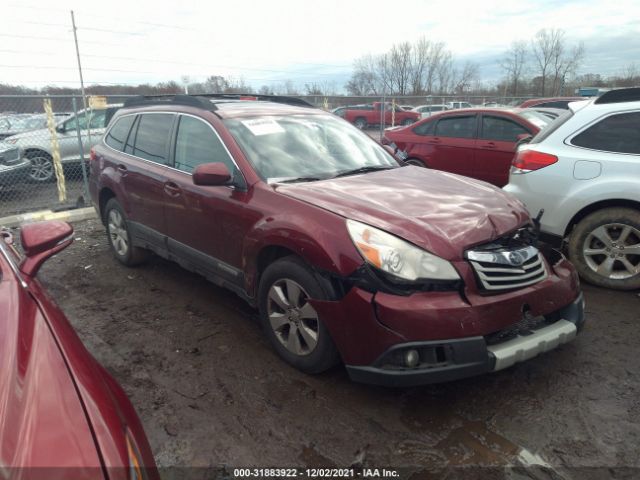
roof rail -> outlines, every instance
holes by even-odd
[[[273,95],[267,95],[247,93],[214,93],[212,94],[196,94],[196,96],[208,98],[214,98],[224,100],[224,99],[235,100],[251,100],[268,101],[276,103],[288,104],[288,105],[312,108],[317,108],[312,104],[299,98],[289,96]]]
[[[140,106],[157,105],[176,104],[203,108],[209,110],[214,110],[217,108],[212,103],[194,96],[181,94],[163,94],[159,95],[142,95],[130,98],[125,101],[123,106],[126,107]]]
[[[309,108],[315,108],[315,106],[304,100],[294,97],[274,95],[264,95],[245,93],[215,93],[211,94],[195,94],[191,95],[181,94],[167,94],[138,96],[127,99],[124,103],[124,107],[174,104],[190,106],[201,108],[211,111],[217,110],[215,102],[211,102],[210,99],[229,100],[254,100],[267,101]]]
[[[634,87],[630,88],[622,88],[608,91],[604,93],[595,100],[594,104],[606,104],[627,102],[640,101],[640,87]]]

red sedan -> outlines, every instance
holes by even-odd
[[[159,478],[148,441],[132,405],[119,385],[87,351],[64,315],[46,293],[35,277],[39,268],[46,259],[62,250],[72,242],[73,228],[65,222],[41,222],[23,226],[21,236],[24,258],[13,246],[12,237],[8,231],[0,231],[0,365],[0,462],[2,478],[39,479],[115,479],[138,480]]]
[[[454,173],[486,181],[500,187],[507,185],[509,172],[517,141],[536,134],[552,120],[547,117],[529,109],[474,108],[454,110],[439,113],[409,126],[386,129],[382,143],[394,147],[398,156],[410,164]]]

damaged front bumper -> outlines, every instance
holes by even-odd
[[[376,291],[368,291],[354,285],[341,299],[333,301],[311,301],[323,320],[341,354],[349,375],[354,381],[387,386],[411,386],[450,381],[502,369],[550,350],[573,339],[584,324],[584,302],[575,271],[566,259],[558,257],[549,265],[550,275],[539,283],[514,291],[493,295],[486,295],[474,288],[475,282],[472,271],[463,264],[457,265],[466,286],[463,291],[429,291],[400,295]]]

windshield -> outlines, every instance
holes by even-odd
[[[327,115],[288,115],[281,116],[257,117],[225,120],[226,125],[259,175],[269,183],[291,179],[318,179],[329,178],[346,171],[360,169],[364,167],[381,168],[399,167],[398,162],[381,146],[365,134],[339,118]]]
[[[525,111],[519,112],[520,116],[524,118],[536,126],[541,130],[551,123],[552,119],[536,111],[532,110],[533,111]]]

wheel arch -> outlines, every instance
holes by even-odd
[[[29,155],[38,154],[43,154],[47,156],[51,160],[52,156],[49,152],[42,148],[38,147],[28,147],[23,149],[24,153],[27,158],[30,158]]]
[[[584,207],[575,214],[568,223],[564,233],[565,238],[569,235],[578,223],[592,213],[605,208],[630,208],[640,210],[640,202],[627,199],[608,199],[592,203]]]
[[[104,209],[108,201],[112,198],[116,198],[116,195],[111,188],[107,187],[103,187],[99,192],[98,201],[98,207],[100,218],[103,224],[105,223],[104,213]]]

